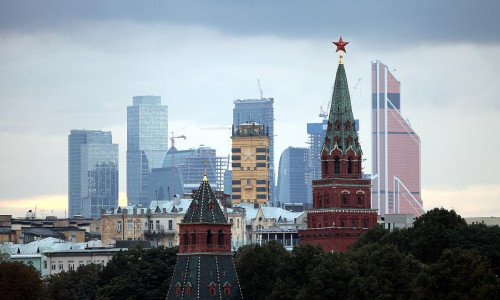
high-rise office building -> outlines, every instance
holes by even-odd
[[[273,98],[263,98],[261,99],[245,99],[241,100],[239,99],[234,101],[233,118],[233,125],[236,129],[241,124],[248,122],[255,122],[259,124],[264,125],[269,132],[269,138],[270,142],[269,149],[269,199],[272,205],[276,206],[274,193],[275,185],[274,151],[274,110],[273,106],[274,100]]]
[[[302,208],[307,208],[307,188],[308,184],[307,179],[309,148],[289,147],[283,151],[280,158],[278,176],[277,193],[278,201],[282,207],[291,204],[290,206],[293,207],[302,206]]]
[[[100,210],[118,207],[118,144],[112,144],[112,137],[111,132],[107,131],[93,130],[72,130],[68,137],[68,209],[70,217],[78,215],[88,218],[98,218],[100,215]]]
[[[412,214],[419,216],[424,213],[423,205],[421,197],[421,144],[420,139],[406,119],[401,115],[400,83],[381,61],[372,62],[372,171],[373,175],[372,202],[372,208],[378,209],[381,216],[388,214]]]
[[[242,124],[233,129],[231,138],[232,140],[232,199],[234,204],[245,203],[257,203],[261,205],[269,202],[269,188],[270,184],[269,175],[269,151],[269,133],[265,126],[253,122]]]
[[[174,148],[170,148],[163,162],[163,168],[171,168],[173,165],[179,173],[183,184],[183,190],[176,189],[172,191],[173,193],[183,195],[183,193],[190,193],[198,187],[199,183],[199,178],[202,178],[206,169],[206,175],[209,181],[215,183],[214,189],[218,191],[224,191],[224,172],[228,169],[229,157],[223,157],[217,156],[216,149],[205,146],[200,146],[200,147],[187,150],[178,150]],[[172,185],[176,187],[178,185]]]
[[[148,196],[148,179],[152,168],[161,168],[168,149],[168,110],[167,106],[161,104],[161,97],[157,96],[137,96],[133,98],[133,105],[127,107],[127,196],[129,205],[141,204],[144,207],[149,207],[151,199]]]

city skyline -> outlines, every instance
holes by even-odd
[[[21,216],[29,209],[52,210],[59,216],[64,216],[67,205],[67,132],[75,127],[112,131],[114,143],[120,144],[120,197],[123,204],[126,184],[126,107],[134,95],[159,95],[169,108],[169,130],[187,137],[176,145],[179,149],[197,148],[202,144],[216,149],[220,156],[230,154],[231,141],[227,130],[201,131],[202,126],[230,126],[232,105],[235,99],[259,98],[258,78],[265,97],[274,97],[275,125],[275,153],[279,156],[288,146],[306,147],[306,123],[320,122],[320,106],[326,107],[331,94],[331,83],[335,73],[334,46],[330,43],[340,36],[351,44],[343,60],[349,65],[348,80],[355,117],[361,121],[360,138],[365,158],[365,173],[371,173],[370,116],[371,112],[370,61],[382,60],[402,83],[401,92],[404,102],[404,113],[422,140],[422,196],[425,208],[442,207],[455,210],[463,216],[500,216],[500,186],[496,174],[500,166],[500,157],[493,155],[471,155],[482,143],[495,150],[500,144],[495,138],[500,127],[500,87],[495,84],[500,68],[500,37],[496,31],[500,24],[495,15],[500,5],[493,2],[470,3],[466,1],[407,3],[389,1],[386,5],[367,3],[362,6],[350,3],[322,3],[308,5],[295,1],[277,1],[271,4],[238,2],[222,5],[212,1],[175,4],[155,2],[146,7],[123,1],[119,11],[113,4],[96,2],[77,3],[28,1],[21,3],[1,2],[0,7],[0,60],[0,136],[4,150],[0,158],[0,213]],[[471,159],[471,163],[459,164],[465,158]],[[477,140],[477,145],[464,141]]]

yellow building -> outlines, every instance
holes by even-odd
[[[233,204],[246,203],[254,203],[263,204],[269,201],[269,133],[263,126],[253,122],[240,124],[237,129],[233,131],[232,138],[232,194]]]

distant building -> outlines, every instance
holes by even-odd
[[[371,201],[371,180],[363,178],[362,169],[362,151],[358,139],[358,135],[355,124],[344,65],[341,56],[336,75],[325,139],[321,152],[321,178],[314,180],[312,184],[313,192],[313,209],[307,212],[307,229],[299,231],[300,244],[310,244],[322,246],[325,251],[346,251],[364,233],[370,228],[377,225],[377,211],[370,208]]]
[[[99,218],[101,209],[106,209],[117,206],[118,202],[118,186],[119,182],[118,177],[118,144],[112,144],[112,137],[111,132],[107,131],[93,130],[72,130],[68,138],[68,201],[69,217],[82,216],[88,218]]]
[[[161,96],[137,96],[133,98],[133,105],[127,107],[127,196],[129,205],[141,204],[144,207],[148,207],[150,200],[148,196],[149,191],[148,186],[149,176],[152,168],[161,168],[168,149],[168,109],[166,105],[161,105]]]
[[[263,204],[269,201],[270,178],[269,177],[269,161],[270,157],[269,152],[269,133],[264,126],[254,122],[244,123],[233,129],[231,138],[232,140],[232,199],[234,204],[243,203],[254,203]]]
[[[424,213],[423,204],[421,196],[421,144],[420,139],[411,126],[408,120],[401,115],[400,84],[382,61],[372,62],[372,171],[373,175],[372,200],[372,208],[378,209],[381,216],[388,214],[413,214],[416,218]]]
[[[241,124],[249,122],[255,122],[265,126],[269,133],[269,200],[271,205],[276,206],[275,191],[275,172],[274,149],[274,98],[262,98],[260,99],[238,99],[234,101],[233,116],[233,125],[235,129]]]
[[[230,158],[217,156],[216,149],[201,145],[200,147],[187,150],[178,150],[175,148],[170,148],[163,162],[163,168],[168,168],[172,172],[171,168],[173,165],[180,176],[182,181],[183,189],[178,189],[178,184],[169,183],[172,181],[165,181],[169,184],[175,186],[174,190],[171,189],[172,194],[177,194],[181,195],[191,193],[193,189],[197,189],[199,185],[199,179],[202,178],[206,168],[207,174],[207,178],[214,183],[214,189],[218,191],[223,191],[224,187],[224,172],[228,169],[229,159]]]
[[[303,209],[308,207],[307,198],[307,188],[308,184],[307,179],[309,149],[305,148],[289,147],[283,151],[280,158],[277,189],[278,202],[282,208],[285,205],[294,206],[301,205]]]

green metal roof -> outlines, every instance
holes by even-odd
[[[353,115],[348,85],[345,70],[343,64],[339,64],[336,75],[329,116],[329,127],[328,127],[323,147],[329,154],[336,146],[335,138],[340,137],[340,144],[338,147],[344,155],[349,148],[346,142],[349,136],[353,139],[351,145],[355,153],[361,150],[359,143],[357,143],[357,138],[358,138]],[[338,121],[340,124],[340,129],[336,130],[335,125]],[[346,129],[345,125],[348,121],[350,125],[350,129]]]
[[[227,221],[222,210],[215,197],[208,181],[205,176],[196,193],[187,211],[183,220],[183,223],[215,223],[223,224],[227,223]]]

